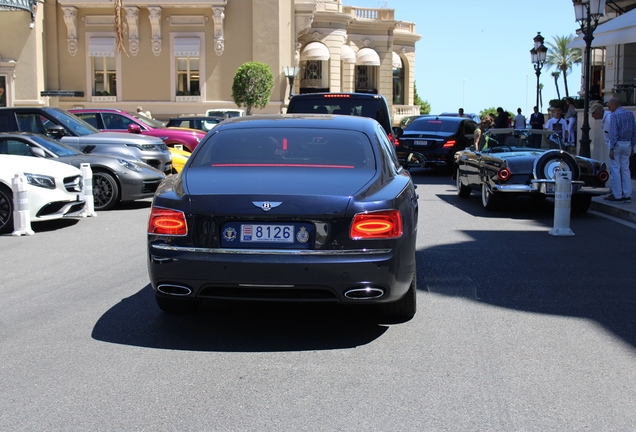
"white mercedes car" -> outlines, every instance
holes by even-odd
[[[23,173],[26,178],[27,186],[27,199],[31,222],[50,220],[66,217],[77,217],[84,211],[85,203],[82,174],[79,169],[67,164],[46,159],[0,154],[0,233],[12,232],[14,207],[12,185],[12,181],[16,173]]]

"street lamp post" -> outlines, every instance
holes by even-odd
[[[576,21],[581,25],[581,31],[584,35],[585,47],[584,91],[584,105],[583,124],[581,128],[580,150],[579,155],[586,157],[591,157],[591,142],[589,133],[590,129],[589,120],[589,103],[591,59],[591,43],[594,38],[593,33],[597,26],[599,20],[604,14],[606,0],[573,0]]]
[[[295,78],[298,74],[300,69],[299,67],[285,66],[284,69],[284,73],[287,78],[289,82],[290,89],[289,96],[290,100],[293,95],[293,87]]]
[[[534,38],[534,47],[530,50],[531,56],[531,62],[533,63],[535,72],[537,77],[536,92],[536,106],[541,110],[539,102],[540,98],[540,78],[541,70],[543,66],[546,59],[547,49],[543,44],[544,38],[540,35],[540,31]]]

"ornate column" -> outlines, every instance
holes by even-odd
[[[134,6],[130,7],[125,7],[126,13],[126,17],[128,29],[129,41],[129,50],[132,56],[136,56],[139,51],[139,31],[138,27],[139,19],[139,8]]]
[[[78,48],[77,29],[77,7],[67,6],[69,7],[62,7],[64,15],[64,20],[67,27],[67,42],[69,53],[74,57],[77,53]]]
[[[148,6],[149,14],[149,18],[151,25],[151,35],[152,51],[155,56],[159,56],[161,52],[162,48],[161,29],[161,18],[162,8],[158,6]]]

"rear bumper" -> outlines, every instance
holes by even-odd
[[[277,300],[310,302],[325,301],[356,304],[363,303],[380,303],[396,301],[407,292],[415,271],[415,262],[399,264],[395,251],[390,249],[350,251],[264,250],[233,250],[175,247],[166,244],[150,243],[148,250],[148,271],[153,288],[156,293],[161,285],[185,286],[190,292],[188,298],[213,298],[255,300]],[[382,289],[383,295],[372,299],[351,299],[345,295],[348,291],[362,288]]]
[[[555,190],[555,181],[551,180],[532,180],[531,185],[523,184],[495,184],[492,188],[494,192],[528,194],[541,194],[549,196],[554,196]],[[594,196],[607,194],[611,191],[609,188],[601,187],[585,186],[582,181],[572,181],[572,194],[590,195]]]

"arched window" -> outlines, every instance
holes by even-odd
[[[397,53],[393,52],[392,54],[393,60],[393,105],[405,105],[404,88],[405,88],[404,81],[404,69],[402,60]]]

